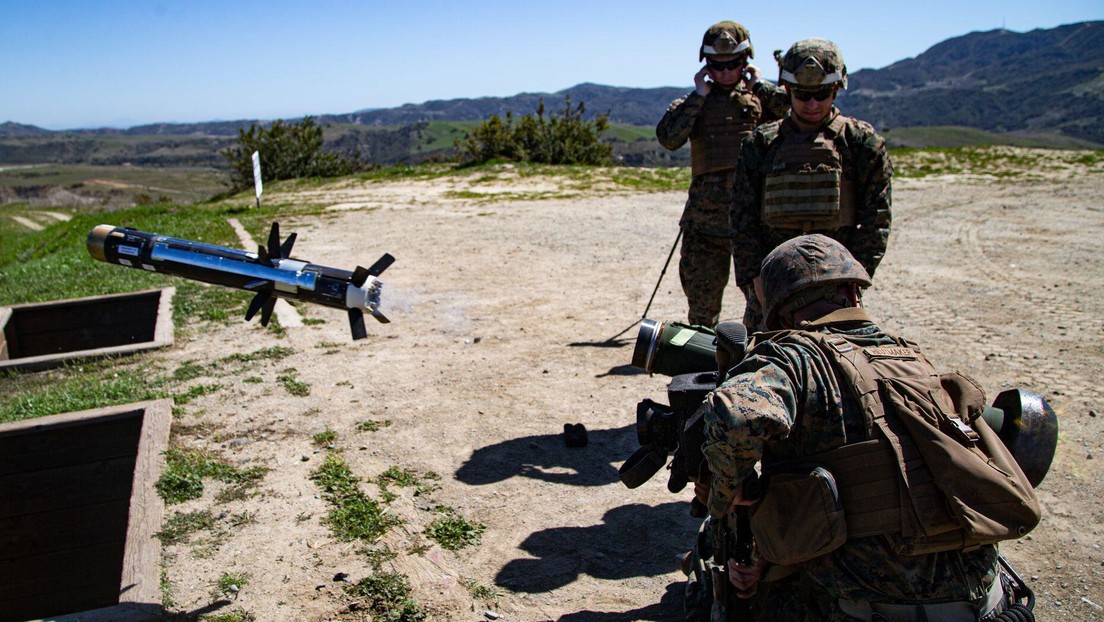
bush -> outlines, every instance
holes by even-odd
[[[570,97],[566,97],[563,112],[545,117],[544,102],[541,98],[536,115],[525,115],[515,126],[512,114],[507,112],[505,121],[496,114],[464,136],[458,144],[463,159],[470,164],[481,164],[494,159],[549,164],[572,164],[605,165],[612,163],[612,146],[601,141],[601,134],[609,128],[609,112],[589,121],[583,119],[586,110],[584,102],[573,108]]]
[[[253,186],[252,153],[259,152],[262,165],[263,180],[270,181],[311,177],[330,177],[346,175],[359,170],[363,167],[356,156],[349,158],[336,153],[323,151],[323,131],[310,116],[289,125],[278,119],[266,128],[262,125],[251,124],[248,130],[240,128],[238,142],[220,153],[228,160],[231,170],[229,181],[232,191],[240,191]]]

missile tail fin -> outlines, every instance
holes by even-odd
[[[282,258],[290,258],[291,251],[297,238],[297,234],[293,232],[288,237],[280,246],[280,253]]]
[[[261,322],[262,326],[267,326],[272,315],[277,298],[270,296],[263,305],[261,312]]]
[[[279,227],[278,222],[273,222],[271,228],[267,246],[268,254],[271,259],[276,260],[283,258],[281,254],[280,239]]]
[[[372,276],[378,276],[392,264],[396,259],[388,253],[384,253],[372,266],[367,269],[367,273]]]
[[[353,339],[358,340],[367,337],[367,333],[364,320],[363,313],[360,309],[348,309],[348,315]]]
[[[245,317],[245,321],[250,321],[263,306],[267,303],[271,296],[268,291],[263,291],[256,294],[251,301],[247,310]]]

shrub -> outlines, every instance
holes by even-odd
[[[569,96],[565,98],[565,106],[560,114],[550,114],[546,119],[543,98],[540,101],[536,115],[526,115],[515,124],[512,114],[507,112],[505,121],[496,114],[463,137],[458,144],[463,159],[470,164],[481,164],[495,159],[550,164],[606,165],[612,163],[612,146],[601,141],[601,134],[609,128],[609,113],[584,121],[585,102],[573,107]]]
[[[228,160],[231,169],[229,183],[233,191],[245,190],[253,185],[252,153],[259,152],[262,165],[263,180],[270,181],[311,177],[330,177],[350,174],[361,169],[362,165],[356,157],[348,158],[336,153],[323,151],[323,131],[310,116],[289,125],[278,119],[267,127],[252,123],[248,129],[240,128],[238,142],[220,153]]]

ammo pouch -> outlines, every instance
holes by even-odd
[[[826,554],[840,547],[847,540],[847,530],[844,513],[835,479],[827,469],[814,465],[797,471],[771,474],[765,497],[752,509],[751,526],[759,554],[765,559],[775,564],[792,565]]]

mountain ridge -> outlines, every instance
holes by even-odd
[[[900,128],[960,126],[998,133],[1055,134],[1104,146],[1104,21],[1091,21],[1020,33],[1002,29],[973,32],[937,43],[916,57],[901,60],[880,69],[862,69],[849,75],[850,89],[841,93],[837,103],[844,113],[871,122],[880,132]],[[585,105],[588,117],[608,113],[611,123],[643,127],[655,125],[671,101],[690,92],[691,86],[639,88],[582,83],[553,93],[525,92],[506,97],[441,99],[389,108],[362,109],[355,112],[312,116],[319,125],[345,125],[363,128],[364,140],[373,140],[366,130],[391,128],[392,133],[416,136],[408,127],[437,121],[478,122],[494,116],[534,114],[543,101],[546,112],[560,112],[567,101]],[[189,123],[152,123],[121,129],[105,128],[53,131],[11,121],[0,124],[0,161],[13,161],[23,141],[37,142],[36,155],[43,153],[42,142],[56,140],[77,157],[88,149],[75,149],[68,137],[152,136],[235,139],[240,128],[272,120],[240,120]]]

